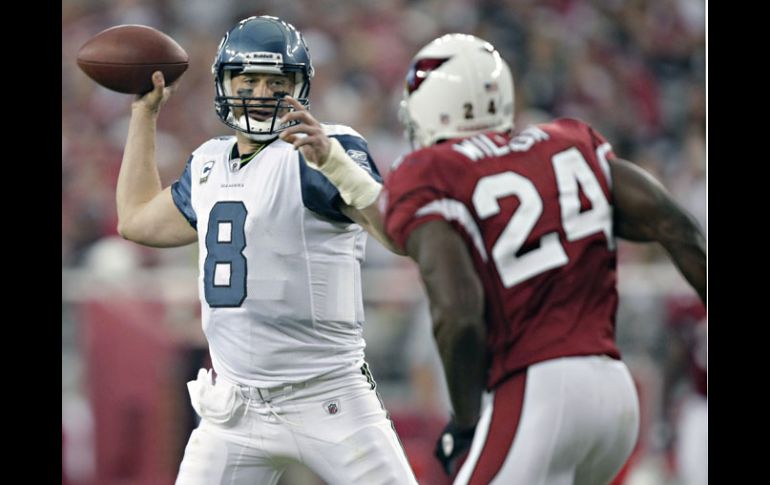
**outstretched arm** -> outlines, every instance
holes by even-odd
[[[695,220],[677,203],[660,183],[647,173],[635,165],[625,160],[615,159],[609,161],[611,170],[615,203],[614,217],[615,233],[621,238],[640,242],[657,241],[667,250],[676,266],[690,284],[697,292],[704,303],[706,302],[706,243],[705,238]]]
[[[116,196],[118,215],[118,231],[125,238],[144,245],[159,247],[172,247],[193,243],[197,238],[197,234],[174,204],[169,187],[163,191],[155,159],[156,125],[158,114],[161,106],[170,95],[170,88],[166,88],[162,73],[158,71],[153,74],[154,90],[133,101],[127,140],[117,184]]]
[[[461,428],[470,428],[475,426],[480,414],[481,397],[485,387],[487,362],[485,350],[486,328],[483,318],[484,304],[484,291],[480,280],[474,269],[471,257],[462,237],[446,221],[430,221],[416,228],[410,235],[406,246],[408,255],[417,263],[429,297],[434,334],[442,360],[455,417],[454,422]]]

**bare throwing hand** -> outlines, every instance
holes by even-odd
[[[330,141],[319,121],[315,119],[305,107],[295,99],[289,96],[282,98],[290,103],[295,109],[281,118],[280,122],[285,123],[293,121],[299,121],[299,124],[290,127],[286,129],[279,134],[279,138],[291,144],[297,149],[299,149],[306,160],[320,167],[328,157],[331,149]]]
[[[175,83],[169,87],[165,87],[165,80],[161,71],[155,71],[152,75],[152,80],[154,89],[143,95],[137,95],[132,104],[132,109],[141,108],[153,113],[158,113],[163,103],[165,103],[175,89]]]

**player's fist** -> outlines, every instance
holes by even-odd
[[[440,435],[436,445],[435,455],[442,465],[447,474],[451,476],[457,471],[457,467],[460,462],[462,457],[469,451],[475,431],[475,426],[470,428],[462,429],[455,424],[454,420],[450,420]]]

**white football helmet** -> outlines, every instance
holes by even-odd
[[[484,131],[506,131],[513,128],[514,99],[514,86],[509,66],[490,43],[471,35],[454,33],[445,35],[432,41],[417,53],[410,64],[399,114],[412,144],[416,148],[429,146],[443,139],[469,136]]]

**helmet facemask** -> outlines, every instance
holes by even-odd
[[[287,74],[281,70],[266,68],[262,66],[225,65],[221,69],[221,74],[217,76],[215,106],[220,119],[228,126],[243,133],[248,137],[256,141],[269,141],[277,137],[280,132],[298,122],[280,123],[279,119],[287,113],[294,110],[293,106],[283,99],[284,95],[289,95],[298,100],[303,106],[308,107],[309,103],[307,96],[309,89],[309,84],[301,71],[294,71],[294,87],[292,92],[278,92],[272,97],[264,97],[242,96],[232,92],[232,78],[240,74],[248,73]],[[269,110],[273,114],[262,122],[247,115],[255,111],[263,113]],[[240,112],[236,118],[236,111]]]
[[[404,129],[404,133],[413,151],[430,145],[424,141],[426,137],[417,124],[415,119],[409,115],[409,106],[405,98],[400,101],[398,112],[398,118]]]
[[[262,16],[245,19],[223,36],[212,69],[215,79],[215,110],[222,122],[256,141],[265,142],[275,139],[280,132],[298,122],[280,123],[279,119],[295,108],[282,98],[289,94],[305,107],[309,106],[310,81],[314,73],[308,50],[301,34],[291,25],[275,17]],[[294,89],[290,92],[275,92],[272,97],[257,97],[233,93],[232,80],[234,76],[251,73],[287,75],[294,81]],[[258,118],[265,118],[262,122],[247,115],[258,111]]]

